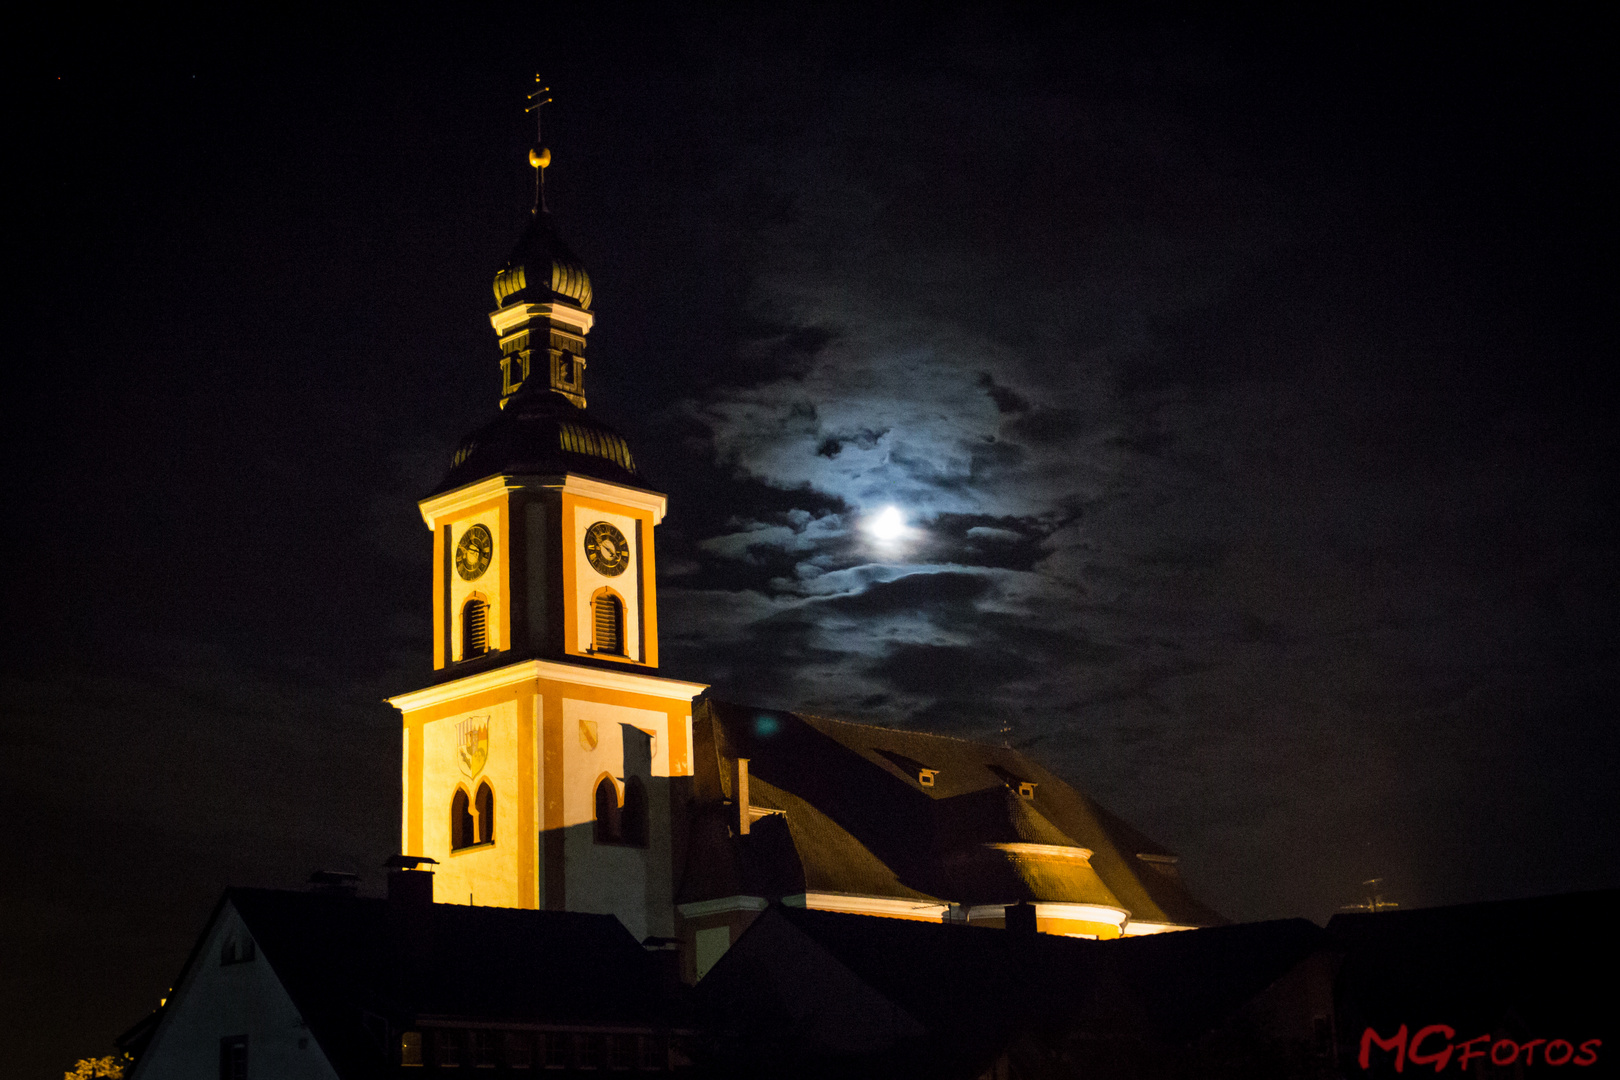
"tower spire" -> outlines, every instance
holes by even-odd
[[[545,198],[545,171],[552,159],[551,150],[543,144],[542,109],[554,99],[537,74],[524,111],[535,115],[536,140],[527,157],[536,174],[531,218],[505,264],[496,272],[493,285],[498,308],[490,317],[501,346],[502,408],[525,385],[533,393],[548,390],[560,395],[578,408],[584,409],[585,339],[593,324],[591,280],[584,266],[558,236]]]
[[[536,140],[529,152],[529,163],[536,171],[536,182],[535,201],[531,213],[536,215],[547,212],[544,188],[544,173],[551,160],[551,150],[543,144],[543,107],[553,101],[549,87],[541,85],[541,76],[537,73],[534,78],[537,87],[526,96],[529,103],[524,110],[534,115],[536,123]]]

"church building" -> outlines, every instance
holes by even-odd
[[[1105,939],[1222,923],[1185,891],[1172,855],[1019,751],[960,739],[725,703],[699,683],[668,677],[658,662],[657,534],[668,500],[644,481],[629,441],[587,411],[586,340],[595,322],[590,276],[539,198],[531,220],[494,279],[491,323],[499,343],[500,392],[495,416],[460,442],[442,482],[418,504],[432,543],[433,679],[389,700],[402,713],[401,853],[433,860],[436,902],[616,915],[637,938],[679,942],[687,981],[699,979],[757,915],[772,904],[911,920],[1002,926],[1014,918],[1050,934]],[[551,156],[542,150],[530,159],[541,171]]]

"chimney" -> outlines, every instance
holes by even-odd
[[[1024,936],[1033,937],[1037,932],[1037,907],[1027,901],[1020,900],[1017,904],[1006,906],[1004,910],[1004,925],[1009,932]]]
[[[732,778],[733,801],[737,811],[737,835],[750,834],[751,822],[749,791],[749,759],[738,757],[735,761]]]
[[[387,897],[391,915],[408,911],[420,911],[424,913],[433,902],[433,871],[421,868],[425,865],[437,865],[437,861],[429,857],[397,855],[390,858],[384,865],[388,867],[387,884]]]

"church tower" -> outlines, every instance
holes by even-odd
[[[494,280],[495,311],[489,317],[501,347],[499,411],[460,443],[443,480],[418,504],[432,541],[433,679],[427,687],[389,699],[404,718],[401,851],[435,859],[435,898],[438,902],[612,913],[637,935],[673,936],[672,799],[692,768],[692,700],[706,687],[659,677],[655,531],[666,511],[666,497],[645,485],[626,439],[586,412],[584,347],[593,322],[591,280],[583,264],[563,243],[539,194],[530,222]],[[551,154],[539,148],[530,155],[540,183]]]

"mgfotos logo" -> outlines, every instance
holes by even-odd
[[[1467,1073],[1471,1061],[1487,1058],[1491,1064],[1501,1067],[1513,1066],[1522,1060],[1524,1066],[1591,1066],[1597,1062],[1602,1039],[1587,1039],[1577,1045],[1568,1040],[1538,1038],[1520,1042],[1506,1038],[1494,1038],[1488,1034],[1457,1042],[1455,1030],[1447,1025],[1432,1024],[1419,1029],[1408,1039],[1408,1026],[1404,1024],[1392,1035],[1385,1039],[1370,1026],[1363,1031],[1357,1062],[1362,1070],[1371,1070],[1374,1062],[1372,1055],[1375,1048],[1393,1056],[1394,1071],[1401,1074],[1408,1062],[1419,1067],[1432,1065],[1438,1074],[1455,1061],[1459,1072]]]

